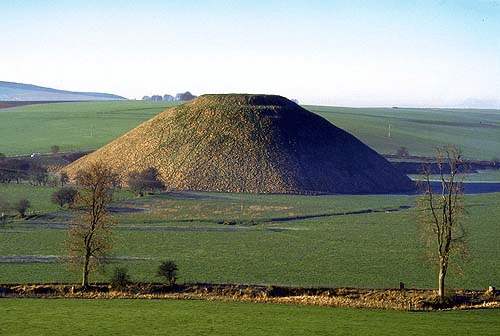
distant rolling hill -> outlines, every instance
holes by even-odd
[[[0,101],[84,101],[107,100],[121,100],[126,98],[114,94],[91,92],[77,92],[61,90],[28,84],[0,81]]]

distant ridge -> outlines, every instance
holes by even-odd
[[[18,83],[12,82],[0,81],[0,101],[71,101],[94,100],[121,100],[126,98],[114,94],[94,92],[82,92],[68,91],[50,88],[29,84]]]

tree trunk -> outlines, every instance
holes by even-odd
[[[438,294],[441,299],[443,299],[445,295],[445,280],[446,272],[445,267],[441,262],[440,265],[438,280]]]
[[[83,266],[82,286],[84,289],[88,288],[89,267],[89,263],[90,259],[88,255],[85,255],[84,259],[85,258]]]

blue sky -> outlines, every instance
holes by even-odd
[[[353,106],[454,106],[477,105],[500,108],[500,0],[454,1],[257,1],[108,1],[19,1],[1,0],[0,5],[0,80],[31,83],[65,89],[110,92],[134,98],[155,93],[173,93],[189,90],[196,94],[234,92],[273,93],[299,99],[302,103]]]

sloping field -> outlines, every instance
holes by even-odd
[[[393,154],[402,146],[407,147],[411,155],[424,156],[432,156],[434,146],[446,144],[457,144],[468,158],[487,160],[500,157],[500,110],[458,109],[426,109],[404,108],[354,108],[318,106],[305,106],[310,110],[324,117],[338,126],[355,135],[380,153]]]
[[[105,102],[56,103],[24,106],[4,109],[0,109],[0,152],[8,155],[27,154],[38,152],[44,153],[49,152],[52,145],[59,145],[62,151],[70,151],[82,149],[96,149],[165,109],[170,104],[138,101],[113,101]]]
[[[490,160],[495,156],[500,158],[500,110],[430,109],[352,108],[317,106],[306,106],[307,109],[319,114],[354,135],[380,153],[394,153],[400,146],[406,146],[412,155],[431,155],[435,146],[439,144],[453,143],[461,146],[468,157],[476,159]],[[100,147],[164,110],[167,104],[139,101],[116,101],[114,102],[93,102],[50,104],[26,106],[0,110],[0,152],[8,154],[28,154],[34,152],[48,152],[52,145],[57,144],[64,150],[95,149]],[[389,123],[391,127],[391,138],[388,137]]]

